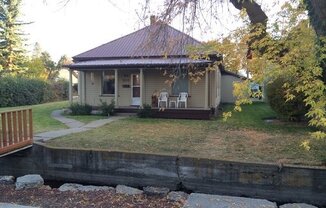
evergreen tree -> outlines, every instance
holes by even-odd
[[[18,20],[20,13],[21,0],[0,0],[0,77],[7,74],[11,74],[16,75],[24,71],[24,66],[23,68],[24,57],[23,40],[22,36],[21,27],[22,25],[27,24]]]

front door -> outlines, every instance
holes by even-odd
[[[132,74],[131,77],[131,87],[132,101],[131,105],[139,106],[140,104],[140,75],[138,74]]]

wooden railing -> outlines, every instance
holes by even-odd
[[[5,112],[0,113],[0,123],[1,121],[0,130],[0,155],[6,154],[19,149],[32,145],[33,141],[33,130],[32,113],[32,109],[23,109],[25,110],[20,110]]]

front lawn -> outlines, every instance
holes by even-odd
[[[314,141],[312,150],[308,152],[300,147],[301,142],[309,136],[308,131],[309,129],[301,124],[275,123],[276,124],[265,123],[262,118],[275,116],[274,112],[266,104],[260,103],[256,103],[245,107],[243,112],[234,114],[232,118],[225,122],[220,119],[208,121],[157,119],[143,119],[132,117],[117,121],[96,129],[81,133],[74,134],[64,137],[52,140],[47,143],[49,146],[94,149],[102,149],[114,151],[124,151],[141,152],[198,157],[207,158],[229,160],[257,162],[276,162],[296,164],[317,165],[325,164],[326,158],[326,154],[324,150],[326,146],[325,141]],[[230,108],[226,105],[226,109]]]
[[[67,101],[61,101],[59,102],[55,102],[36,105],[26,106],[13,107],[5,108],[0,108],[0,112],[2,112],[20,109],[25,109],[32,108],[33,116],[33,122],[34,132],[36,133],[54,130],[67,128],[67,126],[56,120],[51,117],[51,113],[55,110],[65,108],[69,105]]]

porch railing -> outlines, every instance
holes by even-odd
[[[32,109],[22,109],[24,110],[19,110],[4,112],[0,113],[0,123],[1,121],[0,130],[0,156],[20,149],[26,147],[31,146],[33,142],[33,128],[32,113]]]

